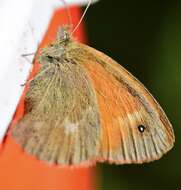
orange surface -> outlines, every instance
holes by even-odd
[[[37,159],[24,153],[21,148],[17,145],[10,135],[7,136],[1,150],[0,157],[0,190],[50,190],[67,190],[71,189],[84,190],[91,190],[95,189],[95,170],[92,168],[72,168],[74,169],[66,168],[61,168],[57,166],[50,166],[37,160]],[[48,43],[54,39],[55,39],[57,28],[63,24],[67,24],[67,15],[66,11],[62,10],[57,10],[53,17],[46,35],[40,46],[40,47],[44,47]],[[24,108],[24,96],[26,88],[21,99],[14,117],[13,122],[17,120],[22,117]],[[80,9],[76,7],[71,7],[70,10],[72,14],[73,24],[76,24],[80,18],[81,14]],[[83,31],[83,27],[81,24],[78,30],[74,34],[79,41],[85,42],[85,37]],[[31,75],[33,76],[39,67],[36,62]]]

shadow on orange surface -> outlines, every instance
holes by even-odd
[[[50,166],[37,160],[32,156],[27,155],[15,142],[8,133],[0,155],[0,189],[7,190],[46,190],[57,190],[59,189],[64,190],[64,189],[68,190],[72,189],[83,190],[91,190],[95,189],[95,182],[96,172],[94,168],[77,168],[73,169],[67,168],[61,168],[57,166]],[[55,11],[48,30],[40,46],[43,47],[50,42],[55,39],[57,30],[61,25],[67,23],[67,13],[64,9],[60,9]],[[24,108],[24,99],[27,88],[26,86],[22,96],[12,122],[16,122],[23,116]],[[74,27],[78,23],[81,13],[80,9],[76,7],[70,7]],[[83,29],[82,23],[74,34],[74,35],[78,40],[82,42],[86,42]],[[33,77],[39,68],[38,62],[35,62],[33,69],[30,75],[30,78]]]

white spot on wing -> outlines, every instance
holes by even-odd
[[[67,135],[75,132],[78,128],[78,123],[73,123],[71,122],[67,119],[66,118],[64,123],[65,131],[65,132]]]

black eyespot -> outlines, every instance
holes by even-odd
[[[145,131],[146,127],[142,125],[139,125],[138,128],[139,132],[142,133]]]

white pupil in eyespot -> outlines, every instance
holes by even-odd
[[[143,133],[145,130],[145,126],[141,125],[139,125],[138,128],[139,132]]]

